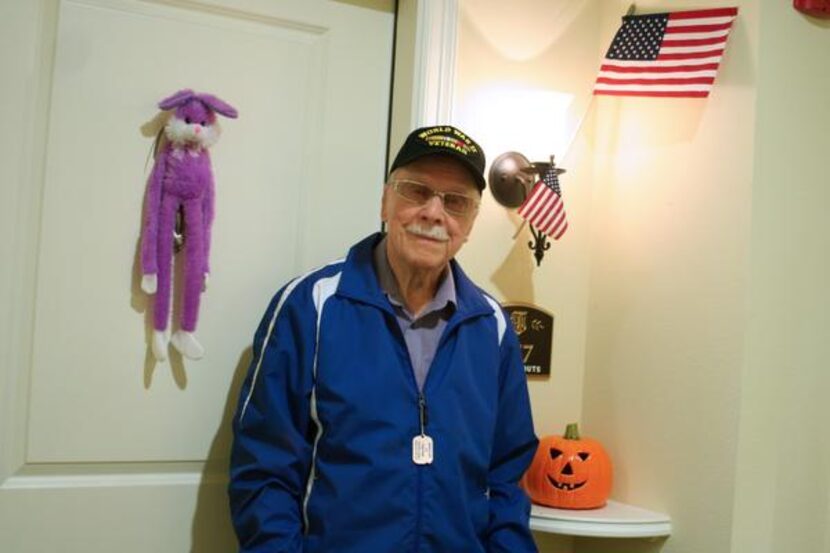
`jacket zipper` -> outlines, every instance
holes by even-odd
[[[423,494],[423,469],[426,465],[420,466],[416,465],[417,475],[417,491],[416,514],[416,535],[414,551],[417,553],[420,548],[420,544],[422,528]],[[426,435],[426,428],[428,421],[428,414],[426,400],[422,390],[419,390],[418,397],[419,423],[421,436]]]
[[[420,435],[425,434],[425,429],[427,421],[427,413],[426,400],[422,388],[419,388],[404,336],[393,311],[387,311],[397,332],[399,343],[403,348],[403,352],[408,366],[412,384],[417,394],[417,407],[418,411]],[[422,524],[423,496],[423,473],[422,466],[415,464],[413,459],[417,476],[416,487],[416,506],[415,545],[413,549],[413,553],[417,553],[420,547]],[[414,451],[409,452],[414,456]]]
[[[425,435],[426,434],[425,430],[428,422],[428,414],[426,402],[423,392],[419,392],[419,416],[421,435]]]
[[[419,388],[415,374],[414,368],[409,357],[409,353],[403,333],[399,326],[393,312],[388,312],[392,319],[399,338],[399,343],[403,345],[403,349],[410,371],[411,381],[418,395],[418,410],[420,435],[425,435],[428,422],[428,412],[426,400],[423,390],[430,375],[428,371],[423,387]],[[420,547],[422,527],[423,495],[423,470],[427,465],[420,466],[416,464],[417,478],[416,489],[417,493],[416,504],[416,525],[415,546],[413,551],[417,553]],[[435,356],[436,358],[445,338],[443,335],[439,341]],[[448,333],[446,328],[444,334]],[[432,360],[434,365],[435,359]]]

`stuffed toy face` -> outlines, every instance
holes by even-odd
[[[165,127],[165,134],[167,138],[175,147],[206,148],[211,146],[218,140],[220,131],[216,118],[217,113],[226,117],[237,118],[237,110],[220,99],[210,94],[197,94],[189,89],[184,89],[161,101],[158,106],[163,110],[175,110]]]
[[[165,127],[165,134],[168,140],[178,147],[186,147],[209,148],[219,139],[220,130],[215,113],[211,110],[201,101],[194,98],[177,108]]]

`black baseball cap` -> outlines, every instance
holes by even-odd
[[[395,170],[423,157],[431,155],[445,155],[460,161],[471,174],[480,192],[484,190],[486,183],[484,176],[485,163],[485,155],[479,144],[455,127],[443,125],[418,128],[411,132],[400,149],[391,166],[390,173]]]

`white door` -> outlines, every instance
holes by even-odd
[[[384,171],[394,17],[392,0],[1,0],[0,5],[0,275],[0,552],[226,552],[235,550],[225,494],[230,419],[249,359],[252,334],[271,296],[288,278],[341,255],[349,244],[379,227],[379,199]],[[141,291],[137,257],[143,195],[150,164],[145,165],[158,124],[156,102],[183,87],[213,93],[238,108],[239,120],[221,120],[224,133],[212,150],[217,193],[209,288],[203,296],[197,333],[207,352],[203,360],[193,363],[174,354],[167,363],[155,363],[147,347],[151,321],[147,297]]]

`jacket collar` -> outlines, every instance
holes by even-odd
[[[375,306],[393,314],[391,307],[379,283],[373,267],[373,250],[383,237],[383,233],[374,233],[354,245],[348,253],[336,294]],[[455,281],[457,305],[457,309],[452,319],[461,319],[484,314],[491,314],[493,310],[478,288],[465,274],[458,263],[453,259],[449,264]]]

